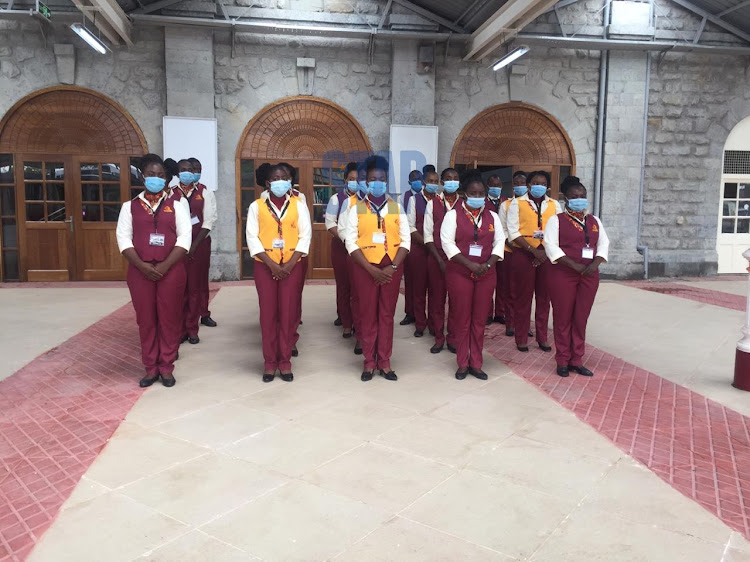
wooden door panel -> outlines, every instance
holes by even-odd
[[[63,223],[63,228],[47,228],[33,227],[27,228],[27,234],[26,238],[27,248],[32,250],[26,254],[27,281],[66,281],[70,280],[69,270],[71,265],[69,261],[69,231],[67,223]]]
[[[333,278],[333,270],[331,262],[331,255],[330,251],[331,245],[331,235],[324,228],[317,228],[321,225],[316,225],[313,229],[312,247],[311,254],[309,270],[309,274],[311,278],[320,279],[328,279]]]
[[[125,279],[127,271],[127,262],[119,252],[115,230],[107,226],[103,227],[97,224],[82,230],[77,240],[81,241],[77,253],[81,259],[81,277],[83,281],[104,280],[120,280]]]

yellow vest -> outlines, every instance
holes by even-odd
[[[522,235],[532,247],[537,248],[542,244],[542,240],[533,238],[534,231],[545,229],[548,219],[557,214],[557,209],[554,200],[549,199],[546,210],[542,214],[542,224],[539,228],[538,221],[538,215],[532,202],[527,200],[518,199],[519,215],[519,230]]]
[[[378,226],[378,218],[374,212],[370,212],[365,201],[357,202],[358,224],[358,234],[357,245],[369,263],[378,264],[382,261],[387,253],[391,260],[394,260],[402,241],[399,228],[401,219],[399,205],[390,199],[387,203],[387,215],[383,217],[380,230]],[[373,242],[373,235],[377,232],[385,232],[385,244]]]
[[[500,212],[504,212],[506,219],[506,226],[507,224],[507,216],[510,205],[514,199],[512,198],[505,200],[500,207],[505,209]],[[504,250],[509,253],[513,253],[513,246],[506,238],[505,246]],[[506,230],[506,237],[507,235],[507,228]]]
[[[279,233],[279,224],[274,213],[268,207],[267,200],[258,200],[259,239],[271,260],[278,264],[287,262],[294,252],[299,240],[298,209],[296,197],[290,197],[286,210],[281,220],[281,237]],[[273,248],[273,241],[282,237],[284,241],[284,248]],[[255,261],[261,261],[257,256]]]

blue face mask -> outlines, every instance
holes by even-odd
[[[567,206],[571,211],[578,212],[584,211],[588,206],[588,200],[585,198],[575,198],[573,199],[568,199]]]
[[[359,185],[357,181],[351,181],[347,182],[347,189],[349,193],[354,194],[357,190]]]
[[[540,198],[547,194],[547,187],[545,186],[536,184],[531,186],[530,191],[532,197],[536,198]]]
[[[446,193],[452,194],[456,192],[458,190],[460,183],[459,181],[452,180],[450,181],[445,181],[444,184],[444,189]]]
[[[192,172],[184,171],[179,173],[179,179],[182,184],[187,186],[188,185],[192,184],[194,180],[194,176]]]
[[[367,188],[367,182],[363,180],[357,182],[357,188],[361,196],[364,197],[367,193],[368,189]]]
[[[380,181],[370,181],[368,184],[368,193],[375,197],[380,197],[386,194],[387,185],[386,182]]]
[[[490,187],[489,190],[489,196],[496,199],[500,197],[502,192],[502,188],[500,187]]]
[[[480,209],[484,205],[485,201],[485,197],[467,197],[466,202],[467,206],[473,209]]]
[[[436,184],[426,184],[425,187],[425,191],[428,193],[432,194],[436,193],[438,189],[438,185]]]
[[[201,172],[198,172],[193,174],[193,180],[196,184],[201,178]]]
[[[161,192],[164,188],[166,184],[166,179],[157,177],[146,177],[144,180],[144,184],[147,191],[154,194]]]
[[[526,194],[528,190],[527,186],[523,185],[518,185],[520,186],[514,186],[513,188],[515,196],[520,197]]]
[[[270,182],[270,190],[273,195],[278,198],[284,197],[291,188],[291,181],[287,180],[279,180],[277,181]]]
[[[423,184],[421,180],[415,180],[410,182],[411,188],[413,191],[418,192],[422,190]]]

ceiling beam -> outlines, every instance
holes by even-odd
[[[480,60],[511,39],[527,24],[540,14],[553,7],[557,0],[509,0],[481,26],[473,33],[467,53],[463,59],[467,61],[475,61]]]
[[[677,4],[698,15],[706,19],[710,22],[724,29],[750,43],[750,34],[745,32],[721,19],[717,16],[712,14],[685,0],[672,0]]]
[[[389,14],[391,9],[393,0],[388,0],[380,20],[378,23],[378,29],[382,29]]]
[[[746,0],[732,7],[726,9],[718,14],[717,15],[718,18],[721,18],[728,14],[745,7],[750,6],[750,0]]]
[[[129,14],[149,14],[162,9],[170,7],[183,1],[184,0],[161,0],[129,12]]]
[[[578,37],[543,36],[528,34],[519,34],[515,39],[520,43],[531,46],[537,45],[541,46],[574,49],[598,50],[646,51],[665,52],[694,53],[741,56],[750,56],[750,47],[720,46],[696,44],[688,42],[678,42],[630,40]]]
[[[133,46],[133,42],[131,36],[132,28],[132,24],[127,15],[115,0],[89,0],[94,7],[98,8],[99,12],[104,19],[118,34],[123,42],[128,46]]]
[[[435,22],[457,33],[466,33],[466,30],[462,27],[453,23],[449,20],[438,15],[426,9],[419,6],[408,0],[393,0],[398,4],[410,10],[427,19]]]
[[[122,41],[118,33],[105,21],[96,17],[97,9],[85,3],[84,0],[72,0],[74,5],[83,13],[84,17],[90,21],[111,44],[118,45],[122,43]]]

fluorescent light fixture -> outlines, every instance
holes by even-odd
[[[101,54],[106,54],[108,48],[99,38],[94,35],[83,24],[75,23],[70,25],[70,28],[93,49]]]
[[[531,49],[527,46],[520,46],[515,49],[511,51],[495,63],[492,67],[493,71],[497,71],[511,64],[518,59],[527,53]]]

